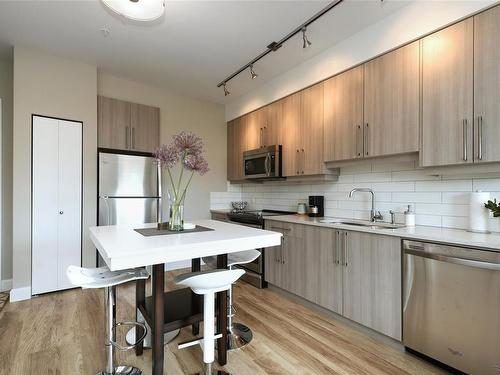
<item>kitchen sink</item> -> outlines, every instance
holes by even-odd
[[[321,223],[340,224],[358,226],[366,227],[376,229],[396,229],[405,227],[405,224],[395,224],[380,222],[376,222],[356,220],[342,220],[328,219],[319,220]]]

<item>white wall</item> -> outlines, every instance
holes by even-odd
[[[2,224],[1,247],[0,251],[2,272],[0,272],[2,280],[10,280],[6,283],[0,282],[0,291],[3,283],[7,287],[12,277],[12,143],[13,121],[13,50],[0,55],[0,97],[2,100],[2,133],[1,137],[2,143],[1,147],[2,157],[2,184],[1,188],[2,204],[2,216],[1,220]]]
[[[481,175],[471,176],[470,171],[455,175],[431,175],[429,171],[417,168],[417,160],[400,160],[395,158],[388,160],[370,160],[355,162],[348,166],[341,168],[338,182],[312,184],[282,182],[259,184],[231,185],[229,191],[211,193],[211,209],[229,209],[231,200],[247,200],[251,207],[257,209],[272,209],[290,211],[296,211],[298,201],[306,203],[309,195],[325,195],[325,216],[344,218],[368,219],[371,207],[371,199],[369,194],[357,193],[352,199],[348,197],[349,191],[356,187],[368,187],[374,190],[376,198],[376,210],[380,210],[386,221],[390,220],[389,209],[402,213],[410,203],[416,211],[416,225],[468,229],[469,192],[479,190],[491,193],[491,197],[500,200],[500,171],[497,165],[492,168],[496,177]],[[500,218],[491,218],[490,223],[490,230],[500,232]],[[401,223],[404,217],[398,214],[397,218]]]
[[[14,48],[14,123],[13,148],[13,283],[15,298],[22,298],[29,289],[31,280],[31,114],[58,117],[83,122],[84,161],[83,178],[84,183],[83,190],[83,266],[95,266],[95,249],[91,242],[86,228],[96,223],[96,178],[97,102],[97,70],[94,66],[45,54],[38,51],[19,47]]]
[[[209,217],[209,210],[210,192],[225,189],[226,185],[226,129],[223,106],[187,97],[165,89],[153,87],[104,73],[99,73],[98,86],[98,91],[100,95],[157,107],[160,107],[160,143],[167,143],[171,141],[171,136],[183,130],[191,131],[203,138],[206,151],[206,157],[209,163],[210,171],[204,176],[195,175],[188,191],[185,207],[185,219],[200,219]],[[169,185],[164,182],[165,188]]]
[[[336,74],[340,72],[442,27],[498,2],[493,0],[487,0],[449,1],[437,0],[435,1],[416,1],[375,24],[368,27],[320,54],[295,67],[247,94],[237,98],[226,105],[226,119],[230,120]]]

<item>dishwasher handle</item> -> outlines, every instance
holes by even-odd
[[[409,254],[417,256],[440,261],[450,263],[466,266],[478,268],[491,270],[500,271],[500,264],[464,258],[456,257],[452,257],[438,254],[428,253],[416,250],[405,248],[404,250],[406,254]]]

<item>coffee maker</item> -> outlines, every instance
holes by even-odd
[[[324,196],[309,196],[309,214],[307,214],[311,217],[323,217],[324,215]]]

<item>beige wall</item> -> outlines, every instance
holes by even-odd
[[[0,56],[0,97],[2,100],[2,143],[1,147],[2,157],[2,184],[1,188],[2,202],[2,232],[0,256],[1,256],[1,280],[8,280],[12,278],[12,143],[13,121],[13,50]]]
[[[160,107],[160,121],[161,125],[160,138],[161,143],[170,142],[171,136],[183,130],[189,130],[202,137],[205,143],[206,153],[210,168],[210,172],[203,176],[195,175],[188,191],[185,208],[185,219],[209,218],[210,191],[226,190],[226,130],[223,106],[190,98],[167,90],[153,87],[114,76],[104,73],[99,73],[98,84],[98,91],[99,95],[115,98],[148,105]]]
[[[82,121],[84,130],[84,152],[83,223],[84,229],[83,264],[89,266],[95,265],[95,251],[89,239],[87,227],[95,223],[96,215],[96,155],[97,123],[97,68],[93,66],[44,54],[37,51],[16,47],[14,51],[14,123],[13,148],[13,288],[20,288],[30,286],[31,280],[31,243],[30,239],[31,221],[31,115],[36,114]]]

